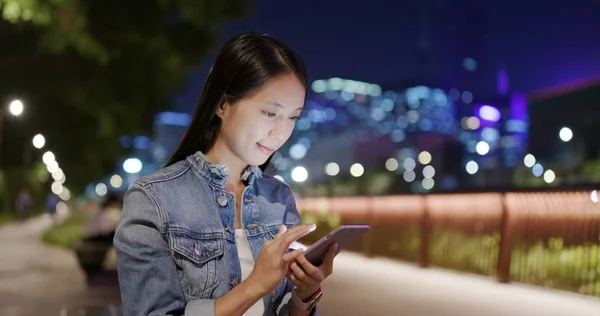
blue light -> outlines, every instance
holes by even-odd
[[[342,92],[341,90],[340,97],[345,101],[350,101],[354,99],[354,93],[347,91],[343,90]]]
[[[511,119],[506,122],[506,129],[508,132],[525,133],[527,132],[527,124],[525,121],[519,120],[515,120]]]
[[[476,70],[477,68],[477,63],[473,58],[467,57],[463,59],[463,67],[467,70],[472,72]]]
[[[300,118],[297,122],[295,128],[298,130],[302,131],[309,130],[311,127],[311,123],[309,119],[307,118]]]
[[[534,176],[539,177],[543,174],[544,170],[544,168],[538,163],[536,163],[532,168],[532,172]]]
[[[296,144],[292,145],[289,151],[289,154],[292,159],[298,160],[304,158],[307,152],[307,148],[302,144]]]
[[[474,153],[476,152],[476,148],[477,142],[476,140],[469,140],[467,144],[467,149],[470,153]]]
[[[338,96],[338,91],[328,90],[324,93],[326,98],[330,100],[335,100]]]
[[[479,109],[478,113],[480,118],[486,120],[486,121],[497,122],[501,119],[501,115],[500,111],[496,108],[492,106],[488,105],[482,105]]]
[[[327,120],[334,120],[336,117],[336,111],[332,108],[327,108],[325,111],[325,113]]]
[[[352,114],[356,115],[359,114],[360,110],[360,105],[354,102],[351,102],[347,107],[349,112]]]
[[[127,148],[131,147],[132,143],[131,137],[126,135],[124,135],[120,137],[119,140],[122,147]]]
[[[391,99],[392,102],[395,102],[398,98],[397,94],[393,91],[387,90],[389,91],[384,92],[383,96],[387,99]]]
[[[407,117],[405,116],[402,116],[398,117],[396,122],[399,128],[404,129],[408,127],[409,123],[409,121]]]
[[[308,117],[312,122],[319,123],[325,120],[322,118],[325,117],[324,113],[317,109],[313,109],[309,111],[308,116]]]
[[[433,128],[433,124],[431,120],[427,119],[423,119],[419,122],[419,126],[421,130],[425,131],[429,131]]]
[[[448,99],[446,95],[443,90],[439,89],[434,89],[433,92],[433,99],[434,103],[438,106],[444,106],[448,104]]]
[[[489,143],[494,143],[499,139],[500,135],[497,129],[489,127],[485,127],[481,132],[481,135],[482,139]]]
[[[388,134],[392,132],[395,128],[396,130],[396,126],[395,122],[391,121],[386,121],[388,122],[385,122],[380,125],[378,125],[382,127],[381,131],[382,130],[384,134]]]
[[[443,177],[441,183],[441,187],[444,189],[453,189],[457,187],[458,186],[458,182],[454,177],[450,176],[445,176],[447,177]]]
[[[148,137],[144,136],[136,136],[134,140],[134,147],[138,149],[146,149],[149,147],[150,143],[150,141]]]
[[[375,108],[371,110],[371,117],[376,121],[381,121],[385,118],[386,114],[381,108]]]
[[[459,135],[459,140],[460,138],[461,142],[466,143],[472,140],[473,140],[473,136],[471,132],[465,131],[461,131]]]
[[[304,146],[308,149],[311,147],[311,142],[308,138],[304,137],[298,140],[298,144],[300,144]]]
[[[387,99],[387,98],[383,100],[382,101],[380,105],[381,109],[386,112],[391,112],[394,108],[394,103],[391,99]]]
[[[189,125],[191,121],[191,117],[190,115],[185,113],[167,112],[163,112],[158,114],[156,118],[156,122],[159,124],[170,125],[183,126],[187,126]]]
[[[395,129],[397,130],[392,131],[391,136],[392,141],[396,142],[400,142],[404,140],[406,135],[404,131],[399,129]]]

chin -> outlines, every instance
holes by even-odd
[[[264,158],[254,157],[254,159],[250,159],[248,162],[248,165],[256,166],[260,166],[264,164],[268,159],[268,157]]]
[[[248,155],[242,158],[244,159],[242,159],[247,165],[254,166],[259,166],[263,164],[267,161],[269,157],[265,155],[256,154],[254,155]]]

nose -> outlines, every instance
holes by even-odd
[[[283,118],[279,118],[281,119],[277,119],[275,123],[272,127],[269,133],[269,137],[276,139],[279,141],[281,141],[285,139],[289,129],[288,124],[289,119]]]

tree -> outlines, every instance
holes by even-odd
[[[67,176],[67,185],[76,190],[83,188],[84,184],[100,177],[114,168],[116,159],[121,154],[117,140],[119,135],[145,133],[150,130],[153,117],[157,112],[168,108],[170,94],[183,87],[186,74],[202,61],[218,41],[222,22],[228,19],[242,18],[250,8],[247,0],[101,0],[0,0],[0,40],[2,47],[0,54],[0,99],[5,104],[13,98],[21,98],[26,105],[28,117],[4,135],[22,140],[19,146],[30,146],[29,137],[38,132],[44,134],[61,167]],[[6,163],[20,163],[21,148],[5,145]]]

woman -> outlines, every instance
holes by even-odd
[[[314,225],[301,225],[294,198],[288,186],[263,172],[273,154],[288,139],[303,108],[308,85],[306,68],[298,55],[280,41],[264,34],[244,33],[233,38],[221,49],[211,69],[193,119],[181,143],[166,167],[150,176],[141,178],[127,192],[121,217],[114,240],[116,248],[124,315],[307,315],[316,313],[314,306],[321,295],[320,283],[331,273],[337,245],[332,246],[322,266],[314,267],[304,257],[301,249],[289,251],[290,244],[314,229]]]

